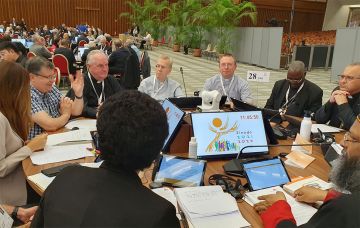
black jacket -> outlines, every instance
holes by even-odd
[[[286,114],[299,117],[303,117],[305,109],[312,112],[315,112],[321,107],[322,103],[323,90],[315,84],[305,79],[304,85],[300,92],[297,95],[294,100],[288,107]],[[270,97],[267,101],[265,108],[277,110],[280,109],[285,102],[285,98],[287,91],[289,87],[289,82],[285,79],[276,82],[272,90]],[[289,101],[291,98],[289,95]]]
[[[69,65],[69,71],[71,74],[75,74],[76,72],[76,61],[75,57],[73,53],[70,49],[61,47],[60,47],[55,50],[54,54],[61,54],[65,56],[68,61]]]
[[[322,124],[326,123],[330,120],[329,125],[342,128],[346,130],[349,130],[355,120],[357,115],[360,114],[360,93],[352,96],[352,98],[348,98],[348,103],[343,104],[338,106],[336,103],[330,103],[329,101],[326,103],[316,112],[315,117],[316,122]],[[340,87],[336,87],[333,91],[338,90]]]
[[[114,170],[107,168],[105,162],[99,169],[78,166],[76,167],[69,167],[63,170],[50,185],[46,190],[42,198],[38,209],[31,224],[31,227],[180,227],[174,206],[168,201],[157,195],[143,185],[136,173],[120,169]]]

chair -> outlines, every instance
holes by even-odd
[[[53,56],[52,63],[53,61],[54,66],[59,68],[61,77],[62,84],[65,88],[65,82],[68,78],[70,74],[69,69],[69,64],[67,59],[64,55],[60,54],[57,54]]]
[[[55,80],[54,84],[59,88],[60,83],[61,79],[61,73],[59,68],[57,67],[55,67],[55,70],[57,74],[56,80]]]
[[[84,47],[85,43],[86,44],[88,43],[84,40],[81,40],[78,45],[80,47]]]
[[[27,58],[30,59],[33,57],[37,56],[36,55],[34,52],[30,52],[30,50],[27,54]]]
[[[152,45],[154,41],[154,40],[152,37],[149,41],[148,39],[144,45],[144,49],[148,50],[152,50]]]
[[[208,59],[208,58],[210,55],[211,50],[212,52],[211,47],[211,43],[209,43],[206,49],[202,51],[202,55]]]

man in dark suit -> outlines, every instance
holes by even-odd
[[[68,61],[69,72],[72,74],[75,74],[76,72],[76,60],[74,55],[70,48],[70,41],[67,39],[62,39],[59,43],[59,48],[56,49],[54,53],[55,55],[57,54],[61,54],[65,56],[65,57]]]
[[[299,117],[303,117],[305,110],[310,111],[313,113],[317,111],[321,107],[322,103],[323,90],[315,84],[305,79],[306,72],[304,63],[300,61],[295,61],[290,64],[288,69],[287,78],[276,82],[272,90],[270,97],[267,101],[265,108],[277,110],[280,110],[280,114],[286,114]]]
[[[32,222],[32,227],[157,227],[180,227],[176,214],[175,207],[169,202],[156,194],[142,184],[137,172],[151,165],[158,155],[168,134],[168,127],[166,114],[159,103],[147,95],[136,91],[124,91],[113,96],[101,107],[97,122],[97,127],[99,138],[100,158],[104,160],[99,169],[79,166],[72,167],[64,169],[49,186],[45,192]]]
[[[107,44],[107,40],[105,36],[103,37],[99,40],[98,47],[98,49],[104,52],[106,55],[110,55],[112,52],[112,47],[108,46]]]

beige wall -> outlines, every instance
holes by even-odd
[[[336,30],[337,28],[341,28],[346,27],[347,22],[348,18],[349,12],[350,7],[357,6],[352,4],[360,3],[359,2],[359,0],[328,0],[325,14],[323,26],[323,30]],[[360,8],[360,5],[356,5],[359,6]]]

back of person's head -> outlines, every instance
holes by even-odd
[[[13,130],[24,140],[26,140],[29,132],[31,121],[30,111],[31,107],[30,94],[30,81],[28,72],[20,65],[16,63],[7,61],[0,61],[0,111],[8,120]]]
[[[35,56],[33,57],[27,61],[26,68],[27,69],[29,73],[35,74],[37,75],[41,71],[42,67],[45,67],[50,69],[54,69],[54,64],[45,58],[40,56]]]
[[[294,61],[290,63],[288,67],[288,72],[298,72],[305,73],[305,64],[301,61]]]
[[[88,44],[88,46],[89,48],[96,47],[96,42],[92,41],[91,40]]]
[[[113,40],[113,44],[116,50],[117,49],[118,49],[122,47],[122,41],[119,39],[115,39]]]
[[[18,50],[18,53],[22,55],[26,56],[27,52],[28,52],[24,45],[22,43],[18,42],[14,42],[14,44]]]
[[[67,39],[61,39],[60,42],[60,46],[67,48],[71,47],[70,46],[70,41]]]
[[[38,44],[39,45],[43,45],[45,41],[44,42],[44,38],[39,35],[34,35],[33,38],[34,43]]]
[[[124,169],[134,171],[143,169],[151,165],[154,159],[158,156],[163,145],[164,141],[168,134],[168,126],[166,114],[159,103],[148,95],[135,90],[129,90],[115,94],[108,99],[100,109],[97,121],[97,128],[99,136],[99,145],[101,153],[101,158],[111,167]]]

